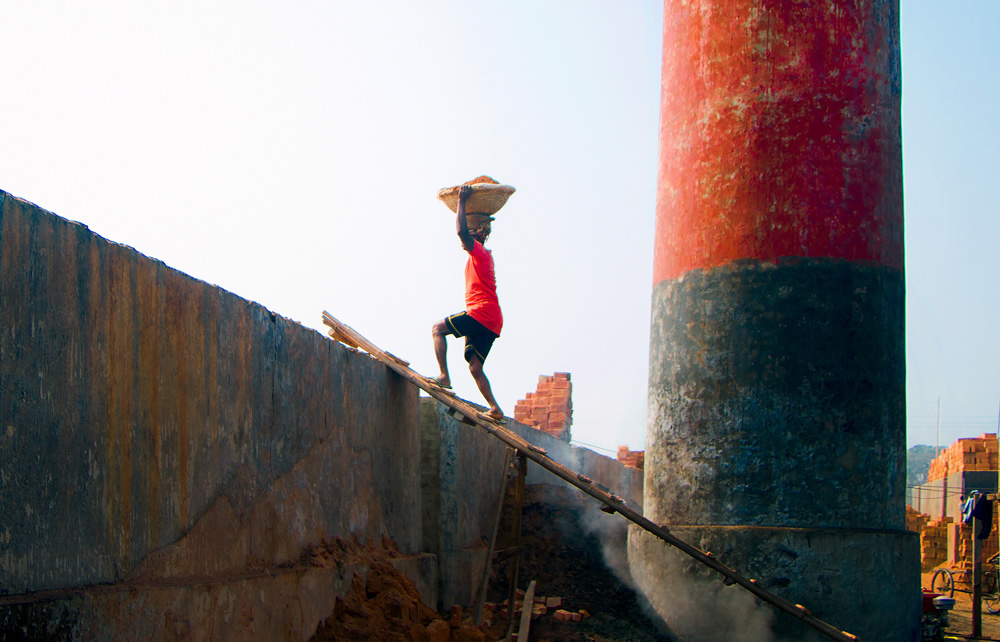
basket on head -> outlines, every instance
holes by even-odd
[[[472,186],[472,191],[466,202],[466,214],[480,214],[491,216],[501,209],[511,195],[516,191],[513,186],[500,184],[488,176],[481,176],[462,184]],[[457,213],[459,192],[462,185],[440,189],[437,196],[453,211]]]

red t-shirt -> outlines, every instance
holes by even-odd
[[[469,253],[469,257],[465,269],[465,278],[466,288],[465,292],[466,312],[473,318],[499,336],[503,325],[503,319],[496,291],[494,264],[491,253],[479,241],[474,241],[474,247]]]

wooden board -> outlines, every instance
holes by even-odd
[[[713,554],[703,551],[671,534],[666,527],[654,523],[626,504],[622,498],[581,474],[575,473],[548,457],[546,451],[532,444],[482,413],[476,406],[433,383],[409,367],[408,363],[380,349],[354,330],[324,310],[323,321],[330,329],[329,336],[351,347],[363,350],[451,409],[449,413],[463,423],[481,428],[522,453],[541,467],[604,504],[603,511],[610,513],[617,512],[627,519],[722,575],[725,585],[738,584],[746,590],[832,639],[844,642],[858,641],[857,637],[816,618],[808,609],[761,588],[757,581],[746,577],[718,561]]]

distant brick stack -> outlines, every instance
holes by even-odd
[[[644,466],[644,451],[630,451],[627,445],[623,445],[618,448],[617,460],[626,466],[635,468],[642,470]]]
[[[932,519],[927,515],[906,506],[906,529],[920,534],[921,558],[922,571],[927,572],[935,568],[946,564],[954,570],[971,572],[973,556],[972,527],[955,521],[951,516],[940,519]],[[988,538],[981,541],[983,560],[1000,551],[997,534],[1000,529],[1000,510],[995,509],[993,516],[993,528]],[[967,581],[966,575],[959,574],[957,580]]]
[[[539,429],[565,441],[570,441],[572,418],[572,403],[571,399],[572,387],[569,373],[557,372],[551,376],[541,375],[536,391],[527,393],[526,398],[517,402],[515,409],[514,419],[519,422]]]
[[[965,568],[972,569],[974,557],[973,552],[973,531],[971,525],[959,524],[953,524],[954,533],[951,539],[954,546],[953,555],[955,560],[960,560]],[[982,559],[987,559],[998,552],[998,540],[996,532],[996,514],[994,514],[994,525],[988,538],[980,541]]]
[[[948,558],[948,528],[953,520],[949,517],[942,520],[931,520],[929,516],[914,509],[907,504],[906,509],[906,529],[920,534],[922,572],[926,572],[946,562]]]
[[[929,516],[914,509],[909,505],[905,506],[906,512],[906,530],[918,533],[922,532],[924,525],[930,520]]]
[[[907,506],[907,528],[920,533],[922,567],[925,572],[939,565],[946,564],[957,570],[971,571],[973,557],[972,526],[956,523],[952,516],[941,519],[931,519]],[[1000,453],[996,433],[983,433],[979,437],[959,439],[942,451],[930,464],[927,477],[929,482],[948,478],[965,472],[997,471]],[[998,528],[1000,524],[1000,511],[995,503],[993,514],[993,527],[990,536],[981,542],[982,552],[984,559],[998,552]],[[961,481],[955,489],[948,489],[946,485],[938,490],[956,496],[948,501],[957,501],[965,482]],[[960,574],[959,579],[963,581],[965,576]]]
[[[948,561],[948,530],[954,520],[949,517],[939,520],[929,520],[924,523],[920,535],[922,571],[926,572]]]
[[[945,478],[956,473],[968,471],[986,471],[997,470],[1000,462],[1000,452],[998,448],[997,433],[985,433],[976,438],[970,438],[960,439],[944,450],[930,463],[927,479],[929,481]]]

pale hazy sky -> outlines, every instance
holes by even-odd
[[[496,219],[489,245],[494,254],[506,327],[485,368],[507,414],[542,375],[567,370],[574,379],[574,440],[607,451],[644,446],[663,4],[655,1],[414,2],[92,1],[0,1],[0,188],[181,270],[321,332],[324,309],[428,375],[435,372],[429,329],[433,322],[462,308],[463,253],[454,233],[454,215],[435,198],[436,191],[485,173],[518,189]],[[1000,127],[997,123],[1000,1],[942,3],[902,1],[904,156],[906,211],[909,443],[935,444],[937,401],[941,398],[941,443],[997,429],[1000,394],[1000,337],[997,331],[1000,222],[993,192]],[[461,358],[460,342],[451,340],[449,357],[458,394],[481,401]]]

